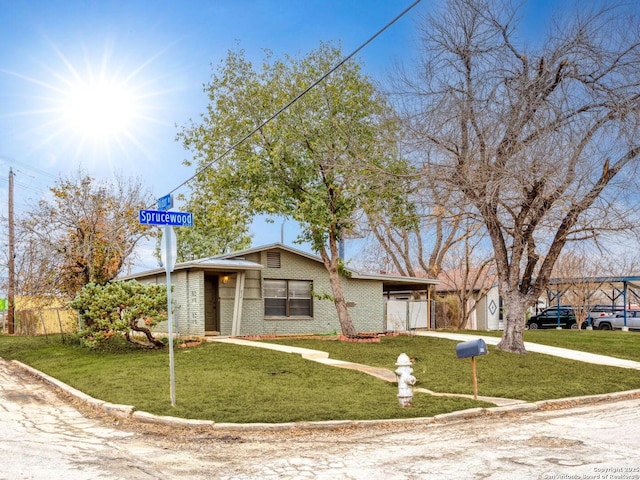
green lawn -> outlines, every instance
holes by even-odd
[[[0,335],[0,357],[20,360],[94,397],[114,403],[127,404],[154,414],[213,420],[217,422],[273,422],[424,417],[488,404],[455,397],[437,397],[416,393],[412,408],[399,408],[396,397],[397,387],[363,373],[326,366],[305,360],[298,356],[262,349],[214,343],[187,349],[175,349],[176,407],[171,407],[169,396],[169,361],[167,351],[133,351],[118,345],[100,352],[92,352],[74,345],[62,344],[58,338],[25,338]],[[477,358],[479,395],[536,400],[619,391],[640,388],[640,371],[591,365],[532,353],[521,356],[506,354],[489,347],[490,354]],[[330,340],[288,339],[277,342],[331,352],[330,357],[394,369],[398,355],[404,352],[414,359],[414,373],[420,386],[439,392],[472,394],[471,360],[456,358],[454,342],[432,337],[385,337],[379,344],[344,343]],[[527,341],[535,341],[530,334],[556,334],[555,341],[578,348],[582,341],[585,350],[601,353],[612,345],[624,344],[617,351],[640,350],[640,336],[633,333],[605,332],[527,332]]]
[[[533,401],[574,396],[605,393],[640,388],[640,371],[595,365],[534,353],[523,355],[508,354],[488,345],[489,355],[476,357],[479,395],[501,397]],[[460,342],[431,337],[400,336],[383,338],[380,344],[357,344],[334,341],[322,341],[302,339],[279,340],[275,342],[328,351],[333,358],[393,369],[398,355],[404,352],[414,360],[414,374],[419,381],[418,385],[437,392],[460,393],[471,393],[471,359],[458,359],[455,353],[455,345]],[[547,332],[527,332],[525,340],[540,343],[549,338],[548,344],[602,354],[618,343],[623,344],[616,352],[630,351],[629,357],[620,357],[640,360],[636,354],[640,349],[640,336],[632,332],[551,330]],[[486,335],[488,332],[464,332],[473,335]]]
[[[525,341],[586,351],[592,353],[600,354],[637,361],[640,361],[640,332],[628,331],[630,332],[614,331],[586,330],[579,331],[573,330],[539,330],[525,332]]]
[[[525,330],[524,341],[577,350],[636,361],[640,361],[640,332],[633,331],[623,332],[619,330],[613,331],[587,330],[571,330],[542,329],[538,330]],[[484,331],[466,331],[462,332],[471,335],[502,337],[502,332],[494,331],[490,332]]]

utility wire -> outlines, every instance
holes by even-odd
[[[27,164],[19,161],[14,158],[0,155],[0,161],[5,162],[11,164],[16,164],[24,169],[52,179],[57,179],[57,177],[43,170],[37,168],[32,165]],[[20,170],[15,170],[18,171]]]
[[[238,141],[230,146],[220,155],[196,171],[196,173],[170,191],[170,195],[210,168],[217,162],[228,154],[236,149],[257,132],[271,122],[323,81],[330,75],[353,57],[407,13],[417,5],[422,0],[416,0],[403,11],[348,55],[304,90],[273,114],[248,133]]]

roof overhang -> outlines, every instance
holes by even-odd
[[[242,271],[251,271],[260,270],[264,268],[262,264],[257,263],[244,260],[232,260],[212,258],[206,258],[192,261],[179,263],[175,265],[173,272],[185,270],[199,270],[208,272],[231,273]],[[164,274],[165,270],[163,267],[117,278],[120,280],[127,280],[147,277]]]
[[[388,275],[362,274],[353,271],[351,278],[361,280],[368,280],[381,281],[383,284],[383,290],[391,292],[400,291],[422,291],[427,290],[432,286],[434,286],[440,283],[438,280],[425,278],[411,277],[407,277]]]
[[[632,287],[640,289],[640,276],[634,275],[630,275],[628,276],[614,276],[606,277],[602,276],[596,277],[583,277],[567,279],[558,278],[550,279],[548,283],[549,286],[556,285],[562,285],[586,283],[605,285],[610,285],[618,287],[623,287],[625,284]]]

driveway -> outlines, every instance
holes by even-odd
[[[264,427],[241,429],[201,429],[142,424],[97,413],[84,405],[62,397],[48,385],[32,377],[14,365],[0,360],[0,479],[228,479],[361,479],[365,480],[416,479],[496,479],[609,478],[640,479],[640,466],[636,446],[640,429],[640,398],[624,398],[580,406],[569,401],[560,409],[525,411],[435,421],[373,423],[365,427],[337,423],[333,428],[270,430]]]

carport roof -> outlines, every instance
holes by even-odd
[[[423,290],[427,290],[432,285],[437,285],[440,281],[433,279],[412,277],[408,277],[388,275],[380,275],[362,274],[351,270],[352,274],[352,278],[360,280],[373,280],[382,281],[384,291],[390,291]]]
[[[557,278],[549,280],[549,285],[560,285],[570,283],[585,283],[608,284],[615,285],[617,284],[622,285],[626,284],[640,289],[640,276],[636,275],[630,275],[628,276],[613,276],[585,277],[566,279]]]

